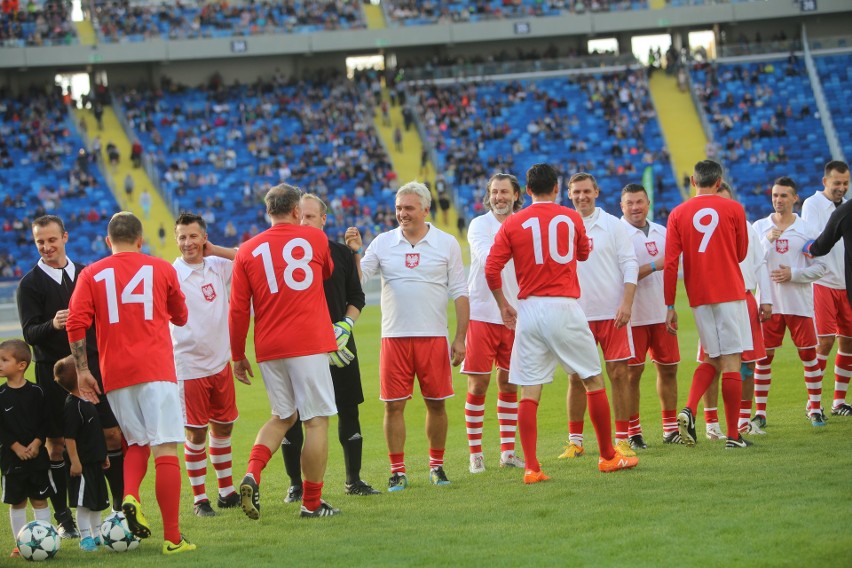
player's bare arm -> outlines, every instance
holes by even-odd
[[[619,307],[615,315],[615,324],[617,328],[623,327],[629,323],[632,313],[632,307],[637,286],[635,284],[625,283],[624,288],[624,294],[621,305]]]
[[[82,467],[77,450],[76,439],[66,438],[65,441],[68,454],[71,463],[70,468],[70,475],[73,477],[79,477],[82,473]]]
[[[493,294],[500,310],[504,325],[511,330],[515,329],[517,321],[517,311],[508,303],[503,292],[501,287],[491,292]]]
[[[353,251],[354,255],[355,264],[359,280],[363,281],[361,266],[360,264],[362,247],[362,238],[359,231],[356,227],[348,227],[344,235],[345,244]]]
[[[469,323],[470,311],[470,305],[468,296],[461,296],[455,299],[456,321],[456,334],[452,344],[452,366],[459,366],[464,359],[465,355],[465,340]]]
[[[208,242],[204,244],[203,256],[214,256],[233,261],[235,257],[237,250],[236,248],[224,247]]]
[[[69,309],[64,309],[57,311],[52,321],[53,328],[57,330],[61,330],[65,329],[66,323],[69,313]]]
[[[86,338],[70,343],[71,352],[74,358],[78,377],[78,385],[81,398],[95,404],[99,402],[98,396],[101,392],[96,380],[89,369],[86,348]]]
[[[678,321],[677,314],[673,307],[669,307],[667,310],[666,321],[666,328],[669,333],[676,335],[678,328]]]
[[[252,384],[248,377],[254,377],[252,368],[247,358],[234,363],[233,370],[234,376],[241,382],[248,385]]]
[[[641,280],[657,271],[662,270],[665,264],[665,258],[660,258],[662,259],[652,261],[651,263],[644,264],[639,267],[638,276],[638,280]]]

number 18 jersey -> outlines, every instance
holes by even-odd
[[[257,362],[325,353],[338,350],[325,296],[323,281],[331,276],[333,269],[328,240],[324,232],[316,228],[284,223],[275,225],[241,245],[234,259],[229,313],[232,359],[238,361],[245,358],[245,347],[250,318],[250,308],[254,308],[255,322],[254,333],[256,358]]]
[[[186,304],[174,267],[164,260],[136,252],[119,252],[92,264],[82,271],[69,304],[69,316],[65,326],[70,342],[80,341],[93,321],[96,325],[99,360],[105,392],[147,382],[162,381],[176,382],[176,378],[169,322],[181,327],[186,323],[188,315]]]
[[[589,245],[583,221],[578,212],[551,202],[535,202],[530,206],[508,217],[501,226],[486,262],[485,273],[489,289],[494,290],[502,286],[501,270],[511,257],[514,261],[519,290],[518,299],[535,296],[579,298],[581,293],[577,273],[577,261],[585,261],[589,255]]]
[[[733,200],[712,194],[696,196],[676,207],[671,213],[668,220],[665,258],[664,293],[666,305],[673,305],[675,300],[679,259],[683,253],[685,287],[691,307],[741,300],[745,300],[745,286],[739,263],[746,258],[748,247],[748,236],[745,212],[742,206]]]

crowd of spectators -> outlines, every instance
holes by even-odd
[[[161,91],[133,90],[120,95],[126,118],[160,172],[160,183],[168,193],[175,194],[182,209],[191,209],[216,219],[236,221],[234,229],[213,228],[233,243],[250,237],[266,225],[261,198],[270,187],[284,181],[321,196],[330,206],[327,230],[332,238],[341,238],[347,226],[356,225],[373,234],[393,224],[393,216],[387,215],[397,177],[372,122],[371,102],[363,100],[357,85],[341,77],[322,73],[300,81],[280,75],[251,84],[224,84],[216,76],[204,87],[190,89],[168,82]],[[247,218],[237,218],[230,212],[236,203],[242,211],[249,211]]]
[[[406,25],[419,25],[431,23],[454,23],[475,22],[499,19],[550,16],[596,12],[619,11],[648,8],[648,0],[486,0],[441,2],[436,0],[390,0],[387,4],[386,12],[391,20]]]
[[[365,23],[360,0],[269,0],[261,2],[233,3],[223,0],[211,2],[200,0],[169,2],[154,1],[144,4],[127,0],[113,0],[97,4],[93,12],[93,20],[102,42],[141,41],[153,38],[176,39],[241,36],[264,34],[302,33],[326,30],[365,28]]]
[[[410,94],[425,127],[428,141],[439,157],[441,174],[460,194],[471,210],[464,213],[469,217],[480,213],[482,193],[488,179],[494,172],[511,172],[519,175],[534,160],[554,163],[565,178],[579,171],[589,171],[619,190],[626,180],[637,181],[646,165],[665,165],[661,170],[670,179],[669,155],[663,143],[642,70],[627,70],[619,73],[576,76],[538,81],[478,82],[450,85],[423,84],[411,87]]]
[[[17,0],[1,0],[0,5],[0,46],[13,47],[66,45],[77,43],[76,29],[70,18],[69,3],[64,0],[45,0],[38,2],[31,0],[24,2]]]
[[[0,202],[3,214],[0,218],[0,278],[20,277],[20,273],[37,260],[36,250],[31,245],[30,227],[32,219],[45,214],[61,212],[69,232],[83,228],[103,236],[108,209],[104,205],[111,195],[98,169],[96,152],[86,148],[73,123],[61,96],[54,91],[47,95],[32,91],[18,98],[0,95],[0,160],[2,171],[0,179]],[[87,262],[99,256],[86,236],[85,242],[76,241],[70,252],[75,260]],[[96,137],[91,144],[97,145]]]

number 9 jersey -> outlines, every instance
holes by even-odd
[[[580,287],[577,275],[577,262],[588,259],[590,249],[583,221],[578,212],[551,202],[536,202],[506,219],[497,234],[485,267],[486,280],[491,291],[502,287],[501,270],[511,257],[514,261],[519,290],[518,299],[534,296],[580,298]]]
[[[673,305],[675,300],[679,258],[683,254],[685,286],[691,307],[741,300],[745,300],[745,286],[739,263],[745,259],[748,249],[748,234],[744,208],[736,201],[713,194],[695,196],[675,208],[668,218],[665,256],[664,293],[666,305]]]
[[[337,345],[325,297],[323,281],[331,277],[333,267],[328,240],[323,230],[280,222],[241,245],[234,260],[229,315],[232,357],[234,361],[245,359],[245,346],[250,317],[250,309],[254,307],[255,321],[254,331],[256,360],[260,362],[337,351]]]
[[[66,329],[70,343],[84,339],[86,331],[94,322],[96,326],[100,368],[105,392],[147,382],[161,381],[176,382],[175,370],[169,322],[182,327],[189,316],[174,266],[164,260],[136,252],[120,252],[100,260],[85,268],[81,273],[70,301]]]

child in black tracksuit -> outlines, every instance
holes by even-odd
[[[50,523],[50,513],[47,500],[54,491],[49,474],[49,460],[44,444],[48,426],[44,392],[40,387],[26,380],[24,374],[31,361],[30,347],[22,340],[15,339],[0,342],[0,376],[8,379],[0,388],[0,470],[2,474],[3,502],[11,505],[10,520],[14,538],[27,523],[26,507],[28,498],[33,508],[36,519]],[[20,555],[16,546],[11,553],[12,558]]]
[[[58,361],[54,368],[55,381],[69,393],[65,402],[63,419],[66,448],[70,462],[69,506],[77,509],[77,523],[80,533],[80,549],[89,552],[96,551],[100,541],[101,512],[110,506],[109,497],[104,469],[109,467],[106,444],[97,408],[91,403],[79,397],[76,368],[73,356],[69,356]]]

